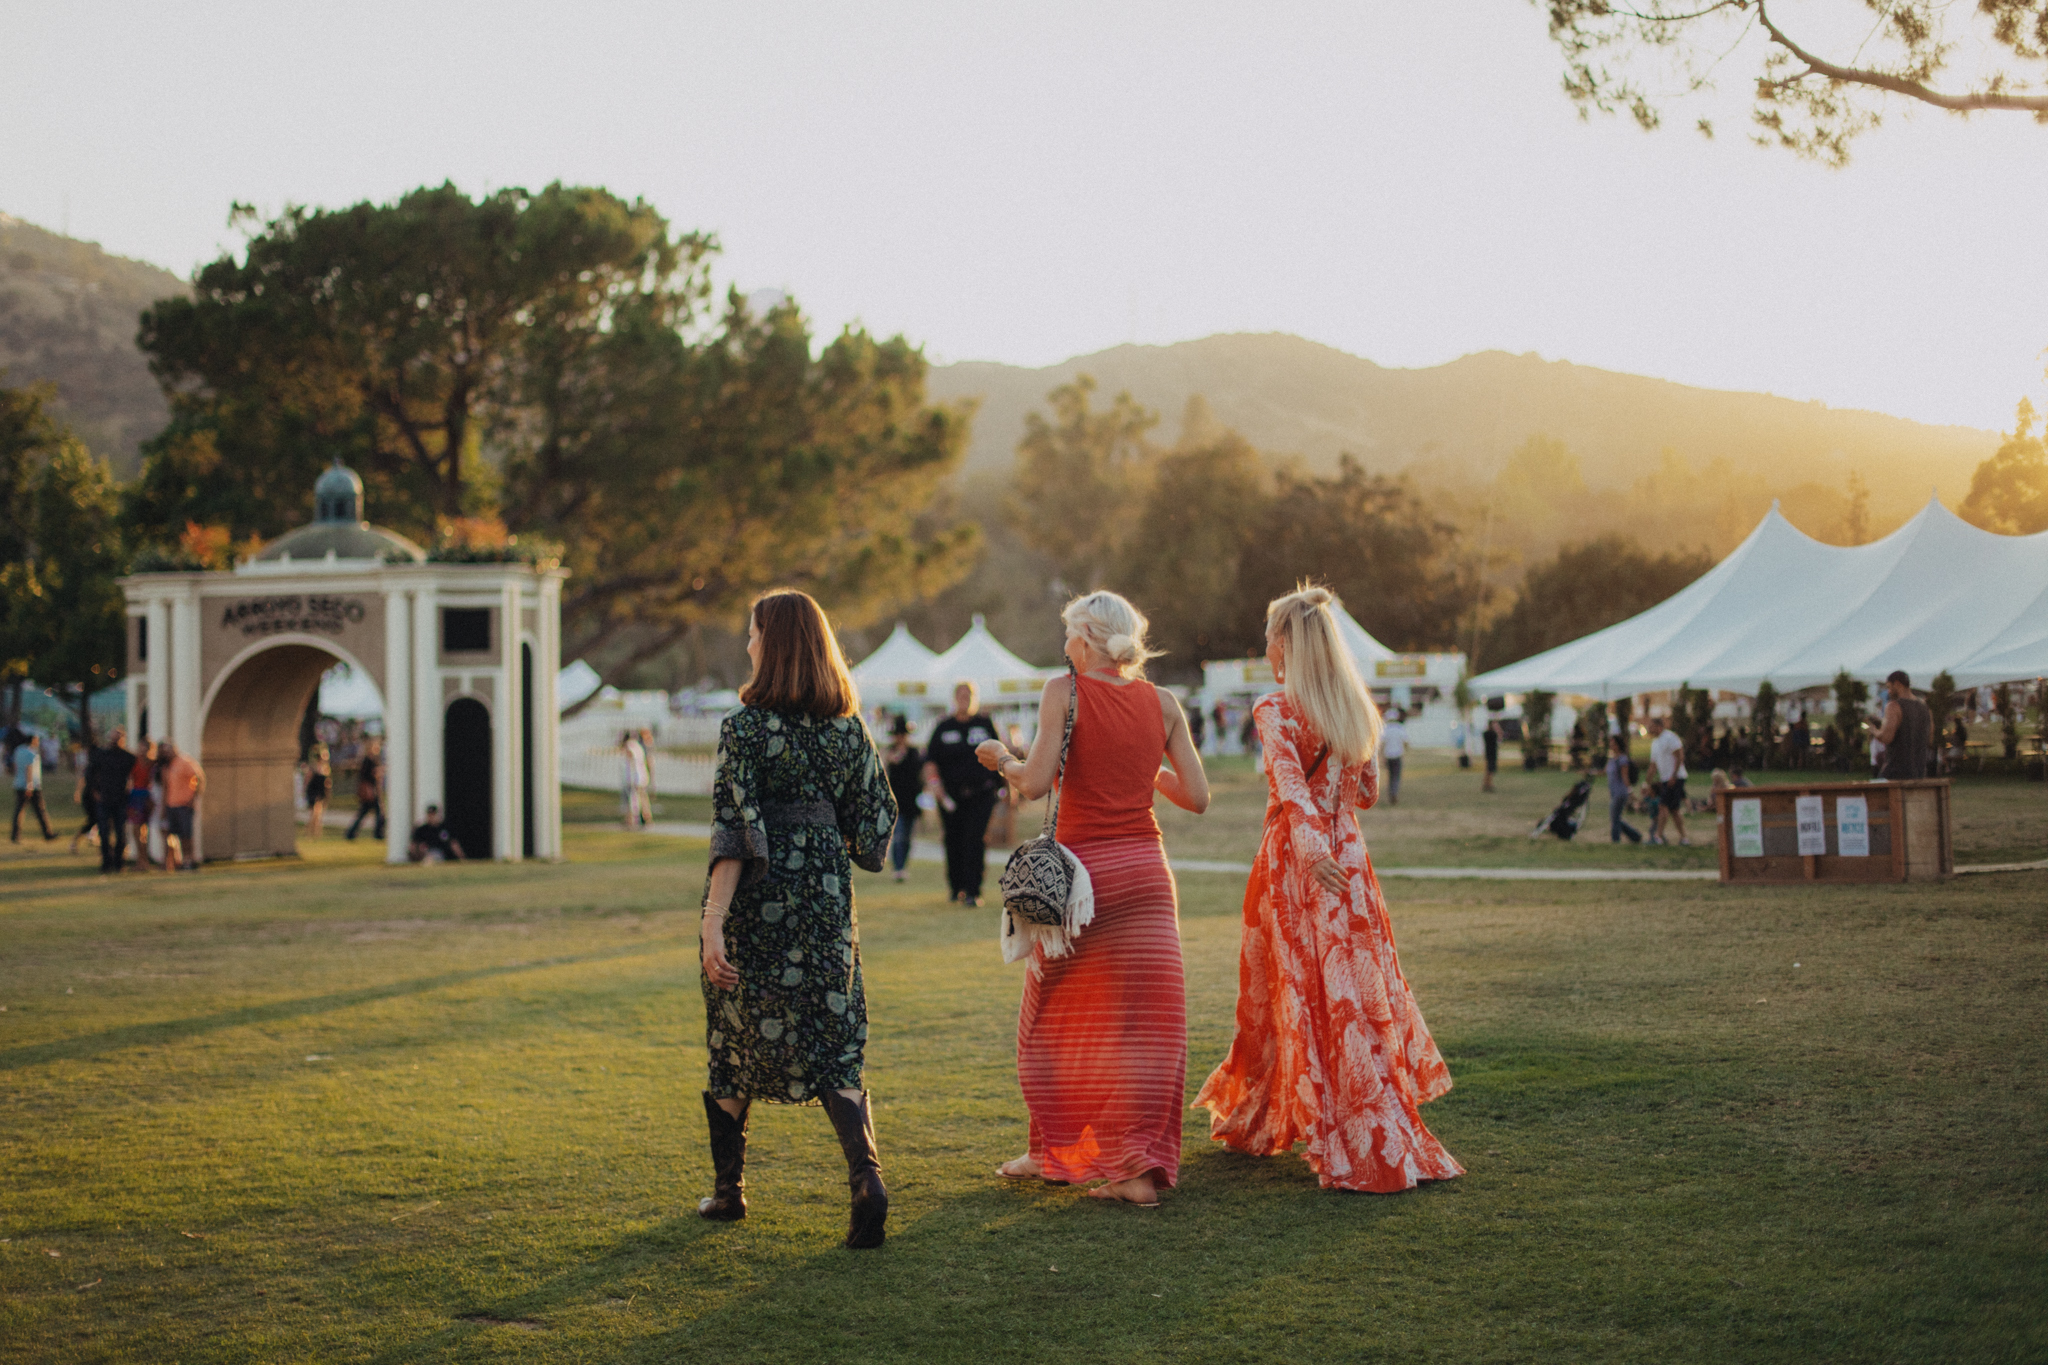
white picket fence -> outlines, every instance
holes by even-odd
[[[560,756],[561,782],[566,786],[614,791],[622,789],[622,753],[616,745],[602,747],[565,745]],[[652,770],[654,791],[658,795],[709,795],[712,789],[716,764],[712,756],[678,756],[658,751],[653,755]]]

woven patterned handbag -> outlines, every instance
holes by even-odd
[[[1055,838],[1061,781],[1075,723],[1078,700],[1078,680],[1070,661],[1069,672],[1071,690],[1067,706],[1059,762],[1040,835],[1018,845],[1011,854],[998,882],[1005,908],[1021,922],[1047,926],[1063,926],[1075,878],[1067,855]]]

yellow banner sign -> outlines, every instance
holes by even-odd
[[[1376,661],[1374,670],[1376,678],[1401,679],[1421,678],[1427,675],[1427,659],[1423,656],[1404,655]]]

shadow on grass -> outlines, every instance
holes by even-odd
[[[885,1247],[850,1253],[822,1232],[813,1247],[791,1247],[783,1230],[707,1223],[686,1214],[627,1236],[526,1292],[485,1301],[453,1300],[447,1328],[372,1356],[374,1364],[499,1355],[490,1333],[505,1324],[578,1336],[579,1318],[654,1278],[685,1320],[596,1351],[595,1358],[624,1362],[789,1360],[797,1342],[806,1358],[824,1361],[894,1359],[991,1361],[1039,1359],[1056,1346],[1115,1360],[1169,1334],[1198,1332],[1214,1301],[1270,1277],[1288,1275],[1345,1240],[1373,1236],[1415,1204],[1439,1197],[1436,1186],[1395,1197],[1327,1195],[1299,1160],[1258,1160],[1218,1149],[1197,1152],[1183,1176],[1198,1174],[1199,1192],[1172,1194],[1156,1213],[1090,1201],[1076,1189],[979,1184],[893,1225]]]
[[[186,1019],[127,1025],[66,1039],[0,1050],[0,1071],[18,1070],[57,1061],[81,1060],[126,1047],[172,1042],[224,1029],[304,1017],[402,997],[419,995],[451,986],[532,971],[668,952],[672,944],[650,942],[579,954],[444,973],[344,991],[219,1011]]]

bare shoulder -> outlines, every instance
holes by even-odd
[[[1173,724],[1182,714],[1178,698],[1166,687],[1154,684],[1154,688],[1160,704],[1163,718],[1170,730]]]

